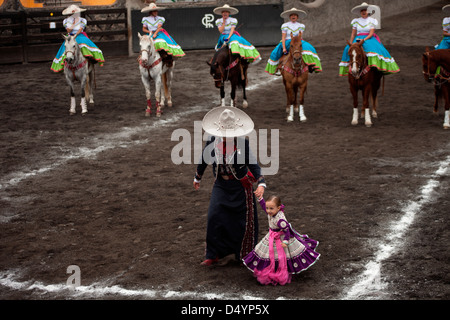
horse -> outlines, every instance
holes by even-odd
[[[299,118],[301,122],[305,122],[307,119],[304,113],[304,98],[307,88],[309,68],[303,60],[302,53],[302,41],[300,36],[293,36],[291,33],[291,40],[289,53],[281,58],[280,61],[279,67],[283,80],[287,97],[287,102],[286,111],[288,114],[287,121],[291,123],[294,119],[294,111],[299,113]],[[299,104],[297,104],[297,97],[299,88],[300,92]]]
[[[450,76],[450,49],[440,49],[432,51],[427,47],[425,52],[422,56],[423,74],[426,82],[430,82],[434,80],[435,95],[434,113],[438,113],[438,101],[441,94],[444,98],[445,102],[445,112],[443,128],[446,129],[450,129],[450,82],[449,84]],[[438,67],[440,67],[440,71],[438,74]]]
[[[372,117],[377,118],[378,97],[377,96],[381,84],[381,80],[383,77],[383,73],[376,68],[368,66],[368,59],[363,48],[363,41],[356,42],[352,44],[348,41],[349,47],[349,55],[351,60],[349,64],[349,74],[348,78],[351,92],[353,97],[353,118],[351,124],[356,126],[358,123],[358,90],[362,90],[363,102],[361,113],[361,118],[365,117],[365,126],[370,127],[373,125],[370,113],[369,98],[372,98]]]
[[[149,35],[142,35],[138,33],[140,48],[140,54],[138,58],[139,68],[142,82],[145,88],[145,92],[147,100],[147,106],[145,112],[145,116],[151,116],[151,91],[150,82],[153,78],[155,84],[156,116],[160,117],[162,113],[162,109],[165,104],[165,100],[167,97],[167,105],[172,108],[171,86],[172,88],[173,71],[175,64],[174,60],[170,66],[163,62],[160,54],[155,48],[151,32]]]
[[[210,73],[213,77],[216,88],[220,88],[221,105],[225,107],[225,82],[230,81],[232,87],[231,94],[231,106],[236,107],[236,87],[238,86],[242,87],[243,93],[243,108],[247,108],[248,104],[246,94],[247,74],[248,62],[237,55],[232,54],[228,46],[224,46],[216,51],[211,61],[207,61],[207,63],[210,67]]]
[[[66,80],[70,88],[71,102],[69,111],[70,115],[74,115],[76,112],[76,102],[74,90],[74,82],[78,80],[81,84],[81,103],[82,115],[84,115],[88,112],[86,100],[86,96],[88,96],[90,105],[94,103],[93,91],[92,84],[94,76],[94,64],[85,57],[83,55],[74,35],[63,35],[65,42],[65,51],[64,72]]]

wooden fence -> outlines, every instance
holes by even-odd
[[[46,11],[38,11],[6,13],[0,13],[0,64],[15,63],[21,63],[45,61],[51,61],[55,56],[63,40],[61,35],[66,33],[63,23],[64,17],[60,12]],[[112,9],[90,9],[81,15],[87,19],[87,27],[86,31],[89,37],[103,52],[104,56],[128,55],[128,33],[127,12],[126,8],[116,8]]]

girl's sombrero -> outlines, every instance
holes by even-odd
[[[359,5],[354,7],[353,9],[352,7],[351,13],[359,15],[361,11],[361,10],[368,9],[370,5],[365,2],[363,2],[363,3]]]

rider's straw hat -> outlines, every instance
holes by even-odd
[[[160,11],[166,9],[162,7],[158,7],[155,3],[152,3],[150,4],[146,7],[145,7],[140,11],[143,12]]]
[[[352,7],[351,13],[359,15],[361,11],[361,10],[366,9],[368,9],[370,5],[365,2],[363,2],[363,3],[359,5],[354,7],[353,9]]]
[[[63,10],[62,14],[65,15],[71,15],[75,13],[78,13],[86,11],[86,9],[83,9],[79,7],[76,5],[73,4]]]
[[[443,12],[446,13],[450,13],[450,3],[449,5],[445,5],[442,9]]]
[[[218,15],[221,15],[223,11],[226,11],[230,13],[230,15],[233,15],[238,13],[239,12],[237,8],[231,7],[227,4],[226,4],[221,7],[218,7],[213,10],[214,13]]]
[[[250,117],[243,111],[234,107],[216,107],[205,115],[202,122],[202,126],[206,133],[218,137],[238,137],[248,135],[254,129],[254,123]]]
[[[298,19],[301,19],[307,16],[307,14],[305,11],[294,8],[285,11],[280,14],[280,18],[281,17],[285,19],[287,19],[289,18],[291,14],[296,14],[298,15]]]

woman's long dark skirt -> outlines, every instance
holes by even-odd
[[[224,180],[219,177],[216,181],[213,187],[208,213],[206,244],[206,259],[222,258],[231,254],[235,254],[236,259],[240,260],[240,251],[246,228],[246,216],[247,210],[245,190],[240,181],[236,180]],[[253,202],[254,226],[254,246],[258,241],[258,225],[256,201],[255,197],[252,193]]]

